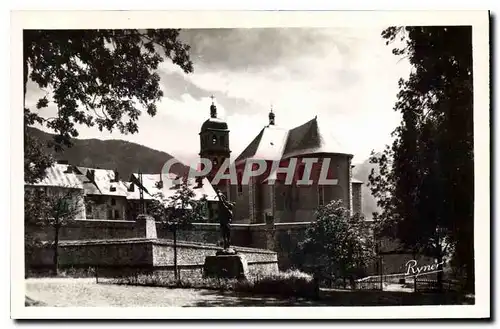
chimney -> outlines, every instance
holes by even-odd
[[[91,169],[88,169],[86,175],[88,179],[92,182],[96,181],[95,180],[95,171]]]
[[[116,187],[114,186],[110,186],[110,190],[111,192],[115,192],[116,191]]]
[[[119,173],[117,169],[115,169],[114,172],[114,182],[118,182],[119,180]]]
[[[74,172],[73,167],[74,166],[68,165],[64,173],[72,173]]]

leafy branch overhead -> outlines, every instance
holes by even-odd
[[[42,124],[56,131],[55,147],[70,146],[70,138],[79,136],[75,124],[83,124],[109,130],[117,129],[122,133],[136,133],[138,129],[137,122],[142,110],[153,116],[157,113],[156,103],[163,95],[159,82],[160,78],[156,71],[165,56],[187,73],[194,71],[189,56],[189,46],[179,41],[179,30],[151,30],[25,30],[23,35],[24,47],[24,93],[26,94],[28,80],[35,82],[42,90],[46,90],[47,94],[38,100],[36,108],[41,109],[47,107],[53,102],[57,108],[57,116],[50,118],[45,118],[39,115],[35,109],[25,109],[25,125]]]

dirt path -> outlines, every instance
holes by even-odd
[[[31,300],[31,304],[36,305],[40,303],[49,306],[71,306],[96,307],[111,306],[134,307],[153,307],[232,306],[371,306],[394,305],[429,305],[452,304],[469,304],[474,303],[474,299],[464,297],[460,295],[450,294],[415,293],[401,291],[398,286],[398,291],[340,291],[323,289],[321,300],[310,300],[299,298],[282,298],[267,296],[244,295],[231,292],[224,293],[215,290],[201,289],[177,289],[158,287],[152,287],[117,285],[102,283],[97,284],[94,279],[79,279],[46,278],[42,279],[26,279],[26,297]]]
[[[270,297],[239,296],[233,293],[222,293],[218,291],[202,289],[176,289],[157,287],[148,287],[116,285],[102,283],[98,284],[92,279],[43,278],[45,279],[26,279],[26,296],[35,301],[43,303],[49,306],[65,306],[100,307],[104,306],[143,307],[151,306],[158,307],[213,306],[288,306],[300,304],[306,305],[310,302],[293,299],[287,300]]]

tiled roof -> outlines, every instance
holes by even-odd
[[[178,177],[174,174],[162,174],[163,187],[159,189],[158,183],[160,179],[160,174],[142,174],[142,184],[146,190],[142,197],[147,200],[154,198],[152,197],[161,192],[166,200],[167,199],[175,194],[177,190],[172,182]],[[189,178],[188,184],[195,194],[195,199],[201,199],[205,194],[208,201],[216,201],[217,197],[216,193],[212,186],[209,182],[207,178],[203,178],[201,186],[199,188],[195,178]],[[127,199],[137,200],[140,199],[140,195],[139,188],[135,186],[134,191],[127,191]],[[132,173],[130,180],[131,182],[127,183],[128,185],[133,184],[132,181],[139,181],[139,173]]]
[[[46,175],[42,180],[37,183],[33,184],[27,184],[25,185],[40,186],[48,186],[63,187],[83,189],[82,183],[74,172],[68,171],[69,165],[65,164],[53,164],[52,166],[46,169]]]
[[[252,159],[278,160],[301,155],[312,154],[327,153],[350,154],[338,142],[333,132],[333,128],[327,127],[327,125],[316,117],[315,118],[299,126],[289,130],[277,127],[273,125],[264,127],[260,132],[241,154],[237,157],[235,162],[238,164],[245,160]]]
[[[115,174],[113,170],[101,169],[97,169],[85,167],[76,167],[80,174],[78,176],[82,181],[86,194],[95,195],[123,196],[127,196],[127,187],[122,181],[114,182]],[[93,181],[88,178],[93,176],[94,180]]]

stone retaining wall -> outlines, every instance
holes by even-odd
[[[231,240],[236,249],[247,247],[275,251],[280,269],[288,269],[294,264],[293,255],[306,230],[310,223],[270,223],[264,224],[232,224]],[[129,241],[147,238],[147,224],[145,220],[129,221],[101,220],[74,220],[61,228],[59,236],[61,242],[68,241],[77,241],[116,240],[125,239]],[[220,241],[220,232],[218,223],[195,223],[190,230],[178,230],[177,235],[177,240],[192,244],[213,245],[214,249]],[[37,237],[43,241],[52,241],[54,232],[50,227],[27,226],[27,230],[32,236]],[[131,256],[137,257],[140,253],[135,251],[139,242],[136,241],[134,245],[129,246],[129,251],[125,248],[120,248],[120,252],[125,254],[122,260],[123,265],[137,261],[142,262],[142,259],[136,259]],[[174,254],[166,244],[156,244],[151,253],[152,257],[163,257],[159,255]],[[159,223],[156,223],[156,234],[159,240],[171,240],[173,237],[172,233]],[[88,248],[84,251],[79,250],[76,254],[83,253],[101,255],[106,258],[102,250],[96,247]],[[203,257],[209,251],[202,251],[199,257]],[[152,260],[145,259],[146,264]]]
[[[173,241],[157,239],[123,239],[117,240],[71,241],[61,241],[59,249],[59,264],[61,268],[71,267],[84,269],[90,267],[99,269],[100,275],[126,275],[139,272],[161,271],[172,272],[174,265]],[[177,244],[177,263],[181,273],[188,271],[199,272],[201,273],[206,256],[215,255],[216,251],[222,249],[214,245],[192,243],[180,241]],[[248,262],[250,274],[265,273],[269,274],[278,272],[277,254],[271,251],[240,247],[234,247],[236,251],[244,255]],[[29,260],[31,268],[50,268],[53,263],[53,249],[49,247],[37,249]]]

